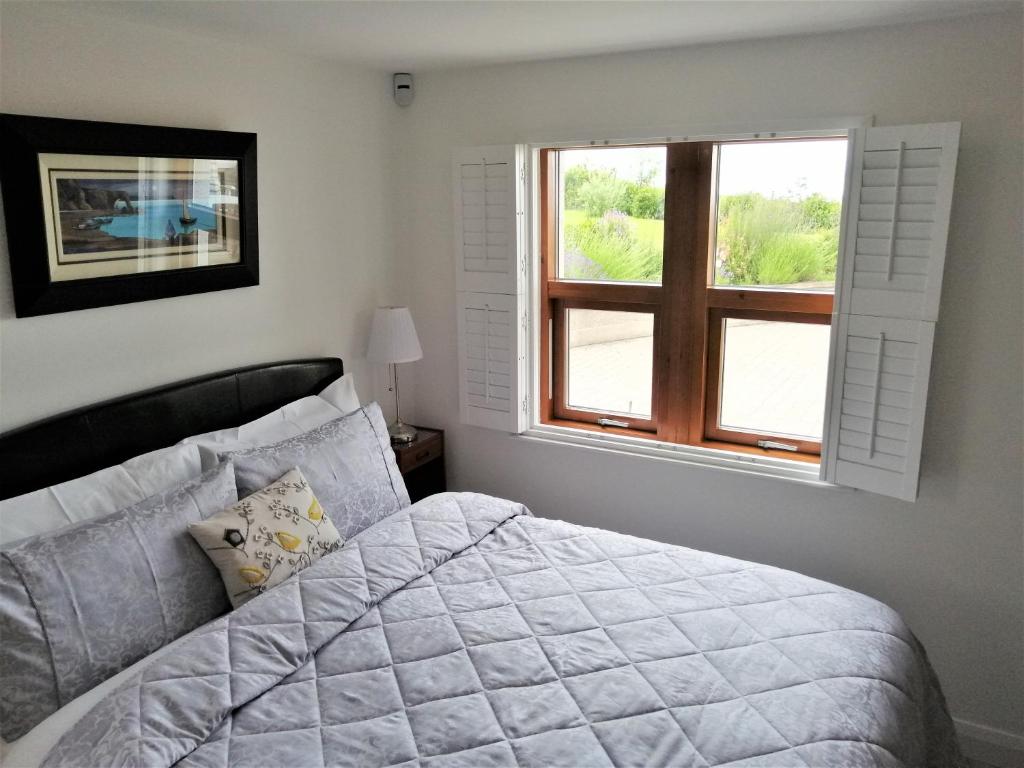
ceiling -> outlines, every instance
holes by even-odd
[[[232,2],[217,0],[152,0],[144,1],[94,0],[83,4],[127,18],[213,37],[243,39],[260,45],[388,70],[418,72],[431,69],[559,58],[746,39],[826,32],[967,15],[1019,7],[1020,0],[642,0],[597,2],[585,0],[554,2],[519,0],[454,1],[448,0],[243,0]]]

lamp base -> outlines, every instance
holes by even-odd
[[[412,427],[399,420],[388,427],[389,436],[392,444],[403,445],[413,442],[417,436],[417,431]]]

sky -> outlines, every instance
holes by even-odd
[[[719,172],[719,196],[748,192],[759,192],[767,197],[803,197],[817,192],[829,200],[842,201],[845,178],[847,142],[844,138],[835,140],[787,141],[724,144],[721,149]]]
[[[719,195],[726,195],[757,191],[767,197],[807,196],[816,192],[831,200],[841,201],[845,179],[846,139],[830,140],[727,143],[722,146],[719,171]],[[645,170],[654,170],[653,183],[663,187],[665,174],[665,147],[631,147],[625,148],[591,149],[565,151],[562,155],[563,171],[572,165],[583,164],[591,168],[614,169],[620,178],[634,180]]]

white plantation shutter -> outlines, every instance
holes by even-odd
[[[460,355],[460,406],[462,421],[469,424],[514,432],[521,431],[519,414],[523,413],[522,400],[527,390],[520,374],[526,369],[522,362],[522,351],[525,347],[525,330],[519,316],[519,303],[514,295],[460,292],[458,296]]]
[[[936,321],[946,248],[960,125],[952,123],[865,129],[857,138],[846,242],[846,256],[840,296],[841,313],[897,317]]]
[[[840,315],[839,335],[843,345],[838,363],[842,378],[837,377],[838,423],[834,440],[835,474],[833,481],[841,485],[869,490],[908,500],[916,500],[919,467],[934,326],[931,322],[859,315]]]
[[[913,501],[917,496],[919,469],[932,346],[944,265],[959,135],[959,123],[868,128],[857,132],[853,155],[852,187],[846,213],[843,261],[837,287],[838,304],[830,376],[830,406],[826,427],[824,474],[832,482]]]
[[[457,290],[510,294],[522,292],[526,267],[526,240],[524,236],[524,153],[520,147],[509,145],[459,149],[454,152],[456,250]]]
[[[525,149],[516,145],[456,149],[453,160],[459,363],[460,415],[463,423],[516,433],[526,428],[528,382],[526,360],[527,338],[525,194]]]

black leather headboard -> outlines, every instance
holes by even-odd
[[[194,378],[70,411],[0,435],[0,498],[7,498],[78,477],[121,462],[139,454],[169,446],[191,435],[239,425],[268,413],[293,400],[317,393],[343,374],[343,362],[337,358],[314,358],[250,366]]]

